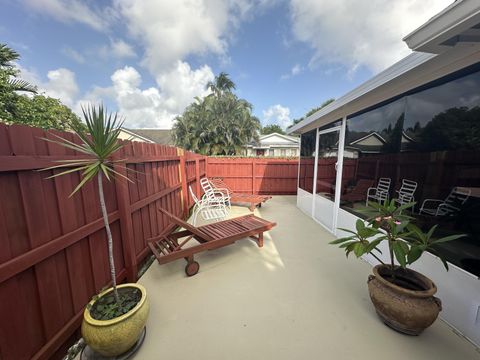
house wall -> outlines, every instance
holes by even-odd
[[[265,148],[265,155],[263,156],[278,157],[297,157],[299,153],[299,148],[283,147],[271,147],[269,148]],[[253,148],[248,148],[243,152],[247,156],[253,156],[253,157],[257,156],[257,149]]]

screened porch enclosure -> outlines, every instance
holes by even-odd
[[[437,235],[468,234],[465,238],[438,246],[438,250],[449,262],[474,275],[480,277],[480,64],[444,78],[355,114],[348,115],[336,122],[304,133],[301,137],[301,154],[299,172],[299,206],[335,235],[343,211],[362,218],[359,210],[365,207],[367,199],[374,200],[381,179],[388,180],[388,188],[383,193],[382,199],[395,199],[400,203],[414,201],[413,215],[417,224],[425,230],[437,224]]]

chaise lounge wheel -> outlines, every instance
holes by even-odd
[[[198,273],[199,269],[199,263],[195,261],[191,261],[193,262],[190,262],[186,265],[185,270],[186,275],[190,277],[193,276]]]

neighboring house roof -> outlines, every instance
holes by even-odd
[[[373,137],[377,138],[380,143],[382,144],[386,143],[385,139],[380,135],[376,132],[371,132],[371,133],[367,135],[355,140],[355,141],[350,142],[350,145],[358,144],[361,145],[365,145],[362,143],[366,143],[369,138]]]
[[[386,139],[376,132],[374,131],[366,135],[360,137],[350,142],[345,146],[351,150],[355,150],[360,151],[364,153],[381,153],[383,146],[387,143]],[[402,144],[402,151],[408,150],[408,145],[415,141],[402,130],[402,136],[401,140]]]
[[[265,135],[261,135],[258,142],[253,142],[245,146],[256,148],[287,147],[299,147],[299,137],[285,135],[277,133],[273,133]]]
[[[132,135],[132,138],[139,137],[139,141],[143,141],[148,142],[169,145],[173,145],[172,132],[170,129],[132,129],[122,128],[123,131]]]

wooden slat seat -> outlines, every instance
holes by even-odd
[[[194,260],[193,255],[202,251],[215,249],[231,244],[240,239],[247,238],[252,238],[256,240],[259,247],[263,247],[263,233],[274,227],[276,223],[260,218],[251,214],[206,225],[198,227],[192,225],[161,208],[158,210],[166,215],[177,225],[185,230],[173,233],[162,234],[154,238],[148,240],[148,244],[154,255],[159,263],[164,264],[182,258],[187,259],[187,265],[185,269],[187,276],[193,276],[198,272],[199,264]],[[196,246],[184,247],[191,239],[195,239],[198,243]],[[179,239],[186,238],[180,242]]]

